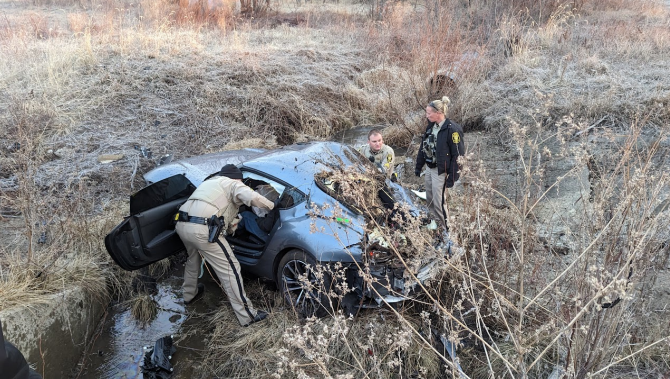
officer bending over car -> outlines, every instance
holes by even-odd
[[[383,172],[387,174],[387,178],[394,178],[393,166],[394,160],[394,150],[389,146],[384,144],[381,132],[377,129],[372,129],[368,134],[368,144],[359,147],[357,150],[372,162]]]
[[[218,175],[203,182],[180,208],[177,217],[176,231],[186,247],[188,255],[184,273],[183,296],[185,304],[189,304],[201,296],[204,291],[204,285],[196,283],[201,263],[201,255],[214,269],[228,297],[237,318],[241,325],[245,326],[266,319],[267,312],[255,310],[245,293],[239,264],[224,236],[233,230],[239,220],[237,216],[239,207],[243,204],[269,210],[274,209],[274,204],[242,183],[242,173],[236,166],[229,164],[222,167]]]
[[[416,159],[415,176],[419,176],[424,165],[428,166],[425,175],[426,198],[430,212],[444,228],[445,232],[448,233],[446,201],[446,188],[452,188],[460,176],[457,158],[465,153],[463,138],[463,130],[461,126],[447,118],[450,99],[446,96],[439,100],[431,101],[426,108],[426,116],[428,123]]]

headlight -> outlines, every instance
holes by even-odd
[[[371,263],[376,264],[386,262],[390,260],[394,255],[390,252],[389,245],[385,239],[384,239],[378,229],[376,229],[367,235],[366,248],[366,256],[370,259]]]
[[[373,249],[369,249],[367,253],[368,258],[372,261],[370,262],[374,264],[383,263],[389,261],[392,257],[393,256],[391,252]]]

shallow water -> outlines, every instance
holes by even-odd
[[[217,308],[222,298],[221,291],[215,282],[208,277],[200,281],[206,285],[205,295],[191,306],[185,308],[181,295],[182,271],[172,273],[168,278],[159,281],[157,285],[158,293],[153,297],[159,308],[156,317],[150,322],[144,325],[133,319],[128,306],[115,306],[109,309],[100,333],[84,362],[84,370],[73,377],[102,379],[121,378],[142,378],[141,367],[145,352],[144,347],[152,348],[156,340],[167,335],[173,335],[174,344],[176,351],[170,361],[174,368],[171,378],[192,378],[196,367],[200,361],[205,347],[205,335],[209,330],[201,324],[204,316]]]

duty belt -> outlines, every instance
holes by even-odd
[[[181,211],[180,210],[176,216],[176,221],[186,222],[198,224],[203,225],[209,225],[208,219],[203,217],[189,216],[188,213]]]
[[[426,163],[427,166],[432,169],[432,168],[436,168],[437,166],[438,165],[434,163],[430,164],[432,163]]]

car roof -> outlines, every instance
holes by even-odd
[[[154,183],[174,175],[183,174],[196,186],[202,183],[206,177],[220,170],[223,165],[228,164],[233,164],[238,165],[242,162],[264,153],[266,149],[243,149],[241,150],[235,150],[225,151],[203,155],[195,156],[159,166],[148,172],[143,175],[148,184]]]
[[[243,169],[245,168],[265,173],[296,187],[301,187],[309,185],[314,181],[315,174],[334,167],[345,167],[362,165],[363,158],[352,147],[335,142],[310,142],[291,145],[272,150],[256,149],[233,150],[196,156],[162,165],[148,172],[144,176],[145,180],[150,184],[174,175],[183,174],[196,186],[200,185],[207,177],[216,172],[225,164],[234,164]]]
[[[347,167],[361,165],[361,157],[349,146],[334,142],[314,142],[288,146],[281,149],[271,151],[244,162],[241,167],[263,172],[296,187],[302,187],[313,183],[315,175],[324,171],[330,171],[334,167]]]

